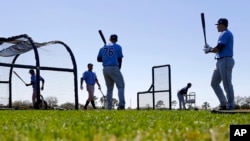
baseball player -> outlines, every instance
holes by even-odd
[[[124,91],[125,85],[124,81],[123,76],[120,70],[122,62],[123,55],[121,46],[115,42],[119,41],[118,40],[118,36],[116,34],[112,34],[109,39],[111,43],[107,45],[106,45],[100,49],[98,54],[97,59],[98,62],[102,62],[103,68],[103,73],[105,80],[105,81],[107,88],[107,109],[112,109],[112,105],[113,91],[114,85],[115,83],[118,89],[118,99],[119,97],[118,109],[121,110],[125,109],[125,102]]]
[[[186,109],[185,105],[184,96],[185,95],[188,93],[188,89],[193,85],[190,83],[188,83],[186,87],[184,87],[180,90],[178,91],[177,95],[179,102],[179,109],[182,109],[182,105],[184,110],[185,109]]]
[[[35,108],[35,103],[37,99],[37,87],[41,87],[39,86],[37,86],[36,75],[34,70],[32,69],[30,69],[29,72],[31,76],[31,78],[30,76],[31,81],[28,85],[27,83],[26,86],[31,86],[31,84],[33,89],[32,100],[33,105]],[[40,80],[42,83],[41,90],[45,89],[44,88],[44,85],[45,81],[43,77],[41,76],[40,75]]]
[[[101,87],[98,81],[96,74],[92,71],[93,69],[93,64],[89,63],[88,66],[87,64],[88,70],[84,72],[80,80],[80,87],[82,91],[83,89],[83,82],[85,79],[86,87],[86,88],[88,92],[88,99],[87,99],[85,104],[84,109],[87,109],[87,107],[90,101],[91,103],[93,108],[96,109],[94,99],[94,85],[97,84],[99,88],[97,89],[101,89]]]
[[[216,47],[212,47],[207,44],[208,45],[205,45],[204,51],[206,54],[211,52],[216,54],[215,59],[217,60],[216,64],[216,68],[213,73],[211,83],[211,85],[220,102],[220,110],[233,110],[234,108],[234,91],[232,83],[232,71],[235,63],[233,57],[233,45],[234,41],[232,32],[228,29],[228,20],[225,18],[220,18],[217,23],[217,28],[218,32],[222,32],[221,33],[218,39],[218,43],[217,43]],[[226,93],[226,96],[225,96],[221,87],[220,86],[221,80],[223,83],[224,89]]]

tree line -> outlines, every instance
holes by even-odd
[[[56,109],[54,108],[61,109],[75,109],[75,103],[71,102],[67,102],[62,104],[58,104],[58,98],[53,96],[49,96],[44,99],[47,103],[48,109]],[[12,107],[16,109],[29,109],[33,107],[32,102],[28,100],[20,101],[22,100],[12,101]],[[100,109],[105,109],[106,101],[107,100],[103,97],[99,98],[98,99],[95,95],[94,98],[96,105],[99,105],[96,103],[100,103],[100,106],[96,106]],[[114,110],[118,105],[118,100],[114,98],[113,97],[112,103]],[[79,104],[79,109],[83,109],[84,105],[83,104]],[[8,107],[8,105],[1,105],[0,103],[0,107]],[[90,104],[88,108],[90,109],[92,108]]]

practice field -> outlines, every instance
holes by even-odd
[[[143,110],[139,111],[133,110],[128,110],[120,111],[114,110],[110,111],[104,110],[86,110],[88,111],[76,110],[61,111],[51,110],[0,110],[0,140],[11,140],[16,141],[20,140],[53,141],[114,141],[175,141],[216,141],[228,141],[230,133],[229,132],[231,124],[249,124],[250,118],[250,114],[213,114],[209,111],[181,111],[173,110],[169,111],[155,110],[150,111]]]

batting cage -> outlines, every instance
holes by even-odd
[[[143,109],[171,109],[171,69],[170,65],[159,65],[161,66],[156,66],[152,67],[152,83],[150,87],[147,91],[138,92],[137,95],[137,108],[138,110]]]
[[[43,91],[38,86],[36,89],[37,93],[37,97],[36,102],[38,105],[47,100],[46,106],[57,106],[61,104],[67,103],[71,103],[74,109],[78,109],[79,105],[78,106],[77,71],[77,67],[76,63],[75,58],[70,48],[64,42],[60,41],[52,41],[40,43],[32,41],[32,38],[25,34],[21,35],[6,38],[0,38],[0,106],[4,107],[13,108],[13,101],[18,101],[27,102],[32,101],[32,93],[33,91],[32,86],[27,87],[26,84],[29,84],[31,81],[31,76],[28,71],[32,68],[35,72],[36,76],[36,85],[41,86],[40,76],[44,78],[45,82]]]

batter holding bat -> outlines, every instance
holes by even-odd
[[[37,98],[37,87],[41,87],[37,85],[37,81],[36,79],[37,77],[34,70],[32,69],[30,69],[29,72],[31,76],[31,78],[30,76],[31,81],[28,85],[27,83],[26,86],[32,86],[33,90],[32,97],[32,101],[34,108],[35,106],[35,105]],[[41,76],[40,75],[40,80],[42,83],[41,90],[45,89],[44,88],[45,79]]]
[[[118,43],[117,45],[118,37],[116,34],[112,34],[109,39],[111,43],[106,45],[106,43],[105,39],[103,39],[103,35],[101,34],[100,34],[103,40],[105,44],[99,51],[97,58],[98,63],[99,62],[102,62],[103,68],[103,73],[107,88],[107,96],[106,94],[107,100],[107,109],[111,110],[113,106],[112,105],[113,91],[114,85],[115,83],[118,89],[118,95],[119,101],[118,106],[118,110],[124,110],[125,108],[125,100],[124,93],[125,85],[124,81],[123,76],[120,70],[121,69],[122,59],[123,57],[122,48]]]
[[[233,110],[234,108],[234,91],[232,83],[232,71],[235,63],[233,57],[233,47],[234,41],[232,32],[228,29],[228,20],[225,18],[220,18],[217,23],[216,22],[218,32],[221,32],[216,46],[212,47],[207,44],[206,43],[204,49],[205,54],[210,53],[215,53],[215,59],[217,60],[215,69],[212,76],[211,85],[220,102],[220,110]],[[226,96],[224,94],[222,89],[220,85],[221,81],[222,81]]]
[[[101,87],[98,80],[95,72],[93,72],[93,65],[94,64],[90,63],[87,65],[88,69],[88,70],[84,72],[81,78],[80,79],[80,87],[82,91],[83,89],[83,83],[85,80],[86,86],[86,88],[88,92],[88,99],[87,99],[85,104],[84,109],[87,109],[89,103],[91,103],[93,108],[93,109],[97,109],[96,108],[94,100],[94,89],[95,91],[94,85],[96,84],[98,85],[98,89],[101,89]]]

